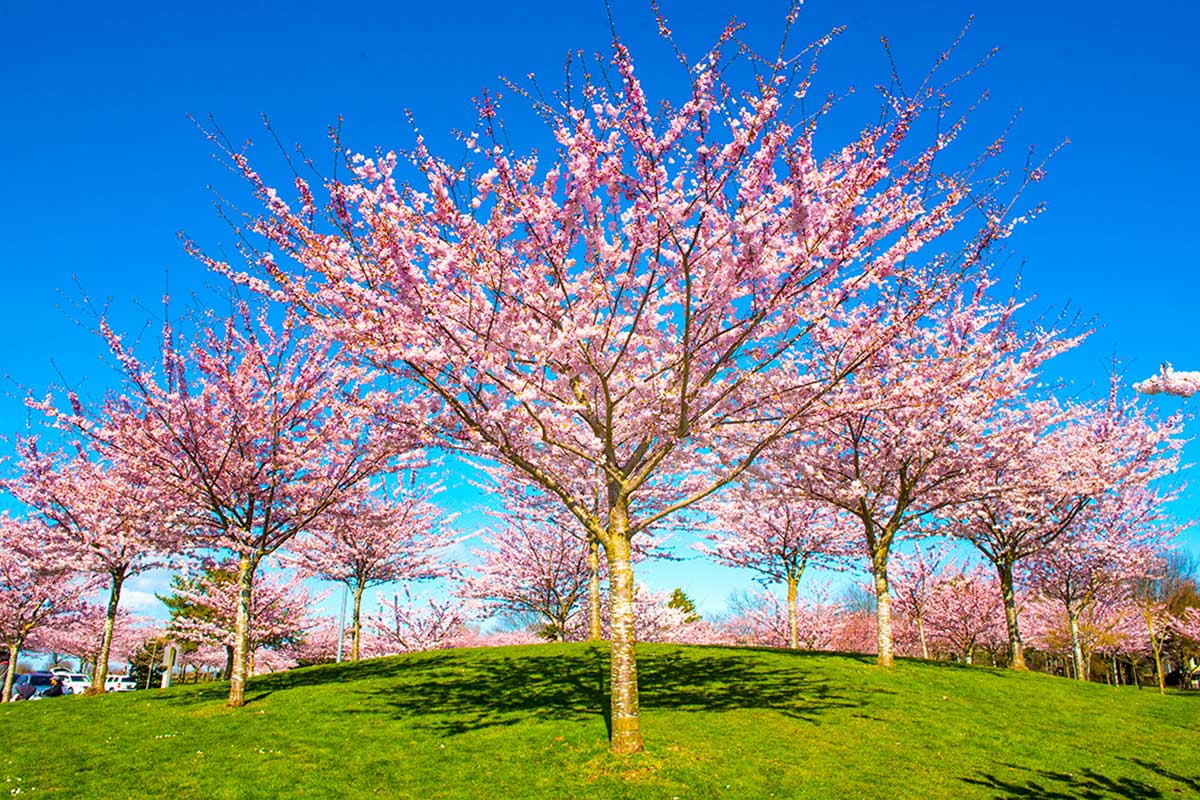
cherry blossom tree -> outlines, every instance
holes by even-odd
[[[502,630],[483,633],[475,626],[468,626],[456,640],[456,647],[495,647],[540,644],[545,642],[544,638],[532,632],[521,630]]]
[[[960,483],[972,466],[967,451],[980,432],[980,425],[1002,401],[1016,397],[1035,382],[1041,364],[1079,341],[1053,329],[1020,334],[1015,317],[1017,303],[996,304],[986,299],[987,280],[980,276],[974,292],[940,305],[858,368],[853,379],[829,395],[830,410],[812,436],[791,441],[796,486],[808,495],[858,518],[861,541],[868,556],[876,599],[878,664],[891,666],[894,648],[888,567],[892,546],[901,535],[920,534],[931,516],[962,501]],[[919,293],[903,302],[918,304],[925,301]]]
[[[945,550],[941,548],[924,548],[917,542],[910,553],[899,554],[894,562],[891,577],[891,587],[894,592],[900,614],[910,620],[916,627],[922,658],[930,659],[925,626],[927,609],[933,594],[941,584],[940,577],[944,569]]]
[[[5,484],[15,497],[34,509],[54,530],[55,556],[82,572],[95,575],[107,581],[109,594],[104,624],[98,633],[98,651],[92,660],[95,666],[88,694],[103,694],[122,587],[128,579],[160,564],[160,555],[178,547],[177,515],[163,504],[164,496],[140,470],[123,460],[106,462],[90,441],[76,443],[76,452],[41,450],[35,437],[18,440],[17,476]]]
[[[797,605],[799,582],[808,566],[837,567],[860,552],[846,516],[797,492],[758,481],[741,484],[726,491],[713,503],[705,507],[713,514],[711,529],[703,534],[708,543],[697,545],[700,550],[724,565],[749,569],[758,573],[766,583],[783,584],[786,588],[789,648],[798,649],[800,645],[800,626]]]
[[[1006,640],[1000,597],[994,586],[994,580],[980,567],[963,571],[951,566],[935,578],[934,587],[924,608],[924,620],[933,646],[957,654],[966,665],[974,663],[977,648],[982,647],[992,651]]]
[[[834,641],[841,624],[841,619],[845,613],[843,605],[832,598],[830,585],[826,583],[815,587],[810,586],[806,591],[799,605],[797,617],[800,641],[803,648],[807,650],[834,650]]]
[[[871,611],[849,608],[845,608],[837,618],[837,625],[832,634],[829,649],[840,652],[869,653],[877,646],[878,639],[877,624],[877,615]]]
[[[0,512],[0,643],[7,649],[8,659],[1,702],[10,700],[19,655],[32,635],[50,626],[69,624],[80,610],[80,597],[90,590],[68,567],[45,557],[43,547],[54,535],[45,525],[36,521],[13,518],[6,512]]]
[[[1097,591],[1093,600],[1076,614],[1074,625],[1069,619],[1060,600],[1031,593],[1021,610],[1022,625],[1028,632],[1028,642],[1035,649],[1049,655],[1061,657],[1064,672],[1079,680],[1089,680],[1091,672],[1092,654],[1098,652],[1114,661],[1119,654],[1140,657],[1152,653],[1142,612],[1125,585],[1108,584]]]
[[[356,495],[321,514],[309,527],[308,532],[291,547],[290,561],[301,573],[328,581],[344,583],[352,595],[351,640],[351,660],[359,660],[361,647],[361,609],[363,594],[367,588],[390,582],[430,579],[446,575],[454,569],[445,559],[445,551],[457,538],[448,525],[454,519],[433,502],[434,488],[414,489],[403,487],[384,496],[363,487]]]
[[[672,601],[674,595],[672,591],[655,592],[638,583],[634,591],[634,615],[637,640],[647,642],[668,642],[690,644],[715,644],[720,637],[712,626]],[[611,626],[607,608],[602,608],[602,631],[606,639],[611,635]],[[584,639],[582,628],[577,628],[571,638]]]
[[[255,671],[277,671],[298,666],[335,662],[339,649],[339,633],[343,634],[343,645],[345,637],[337,618],[332,616],[314,617],[301,636],[287,638],[281,642],[278,648],[270,650],[261,650],[259,656],[255,658]]]
[[[379,613],[368,617],[368,623],[373,639],[368,648],[376,655],[415,652],[456,647],[463,638],[470,635],[467,626],[475,617],[474,609],[457,597],[414,599],[406,585],[402,594],[396,593],[391,600],[383,599]]]
[[[483,509],[486,514],[498,520],[499,530],[491,532],[487,540],[513,558],[513,564],[504,566],[485,550],[476,553],[485,556],[484,578],[490,570],[489,564],[512,573],[495,588],[525,594],[524,611],[558,618],[564,609],[561,601],[566,598],[579,599],[578,575],[570,566],[576,559],[575,551],[581,548],[586,558],[587,583],[586,592],[587,641],[601,641],[604,637],[602,619],[601,587],[606,575],[606,566],[600,556],[601,544],[556,497],[545,492],[519,471],[490,464],[478,464],[489,480],[477,484],[494,498],[499,498],[499,506]],[[647,558],[670,559],[674,557],[666,545],[671,532],[646,529],[630,545],[630,563],[636,564]],[[552,594],[559,609],[556,613],[549,605],[538,611],[531,607],[545,605],[534,599],[543,589],[530,590],[532,583],[513,583],[513,571],[522,572],[539,587],[544,586],[548,573],[554,573]],[[653,489],[649,489],[631,502],[631,513],[636,517],[661,506],[662,499]],[[584,496],[594,483],[577,474],[572,491]],[[514,524],[540,530],[543,536],[529,535],[529,531],[510,529]],[[509,530],[515,538],[512,543],[502,543],[504,530]],[[603,496],[597,495],[593,504],[598,513],[603,504]],[[549,551],[542,553],[537,551],[537,545],[545,545]],[[507,610],[520,614],[522,609],[515,606]]]
[[[1142,643],[1140,619],[1125,587],[1117,587],[1103,593],[1091,606],[1082,626],[1083,631],[1088,632],[1092,651],[1109,660],[1110,669],[1106,671],[1106,680],[1115,685],[1121,685],[1121,671],[1119,667],[1119,657],[1123,655],[1131,658],[1142,655],[1147,649]]]
[[[413,452],[411,436],[377,412],[382,392],[370,389],[372,375],[336,359],[332,346],[309,335],[294,314],[286,314],[278,327],[269,323],[265,310],[254,312],[242,302],[227,319],[206,318],[187,348],[176,345],[176,333],[165,326],[161,376],[141,361],[103,319],[100,327],[126,376],[125,395],[114,404],[120,412],[94,416],[71,394],[71,413],[59,412],[48,402],[38,404],[58,425],[84,433],[104,456],[138,469],[193,534],[190,546],[223,549],[235,557],[241,602],[236,624],[229,706],[242,706],[250,643],[250,611],[255,577],[262,560],[286,545],[322,515],[352,494],[359,483],[395,464],[397,454]]]
[[[791,608],[784,608],[773,593],[756,591],[736,596],[731,601],[731,614],[718,624],[719,636],[730,643],[777,647],[791,647],[791,622],[794,615],[799,648],[810,650],[831,650],[845,612],[844,607],[831,599],[828,583],[807,589]]]
[[[1127,583],[1136,576],[1147,574],[1155,558],[1164,551],[1175,532],[1163,526],[1162,504],[1168,499],[1143,486],[1133,485],[1108,493],[1076,515],[1064,533],[1030,559],[1026,581],[1037,594],[1060,603],[1066,616],[1071,637],[1075,676],[1084,681],[1089,671],[1079,630],[1080,618],[1113,589]]]
[[[489,469],[491,494],[500,499],[500,507],[485,510],[498,524],[483,534],[484,547],[473,550],[480,563],[461,585],[461,595],[481,602],[483,611],[521,617],[532,615],[541,620],[543,633],[556,640],[578,635],[580,611],[585,611],[587,641],[599,641],[604,637],[605,617],[600,601],[600,587],[605,569],[599,558],[598,543],[558,501],[512,473]],[[631,561],[635,564],[646,558],[670,558],[655,531],[647,531],[631,548]]]
[[[192,664],[194,680],[199,681],[202,671],[214,676],[225,676],[230,665],[229,655],[225,647],[209,643],[200,645],[191,651],[184,651],[185,663]]]
[[[1180,419],[1158,421],[1133,402],[1119,400],[1116,381],[1106,402],[1061,404],[1051,400],[1029,402],[1021,406],[1003,408],[992,418],[974,447],[976,465],[964,490],[970,498],[953,525],[955,532],[970,541],[997,570],[1005,609],[1009,641],[1009,667],[1020,670],[1026,668],[1017,614],[1014,570],[1027,559],[1052,544],[1090,503],[1114,487],[1144,485],[1172,471],[1178,462]]]
[[[499,506],[483,509],[499,526],[484,533],[485,548],[474,552],[482,561],[479,569],[463,583],[466,596],[482,601],[491,611],[519,615],[532,614],[541,617],[552,637],[559,638],[571,626],[581,600],[586,600],[587,640],[601,640],[601,586],[603,575],[599,542],[557,499],[542,490],[519,471],[483,463],[480,468],[489,479],[478,485],[499,502]],[[644,553],[642,547],[634,547],[632,555],[635,560]]]
[[[593,577],[588,550],[576,534],[552,521],[539,521],[517,517],[513,519],[502,530],[485,532],[482,539],[484,548],[473,551],[480,562],[462,584],[461,594],[481,602],[484,613],[498,613],[520,617],[534,615],[540,619],[542,632],[548,637],[562,642],[583,607]]]
[[[1144,573],[1131,580],[1128,586],[1132,604],[1141,623],[1140,638],[1154,662],[1156,678],[1160,694],[1165,694],[1165,677],[1163,667],[1163,656],[1174,632],[1178,630],[1178,620],[1186,616],[1186,606],[1179,609],[1181,582],[1186,586],[1191,581],[1179,581],[1180,575],[1174,570],[1178,565],[1170,554],[1162,554],[1149,564]]]
[[[1081,646],[1084,652],[1085,671],[1090,677],[1093,654],[1097,654],[1109,661],[1106,670],[1106,681],[1114,685],[1120,685],[1122,680],[1119,658],[1126,656],[1131,663],[1149,652],[1144,639],[1142,619],[1127,587],[1118,585],[1103,590],[1081,616],[1079,625]]]
[[[789,612],[774,593],[757,589],[735,594],[729,600],[728,613],[720,623],[720,629],[731,644],[785,648],[789,645]]]
[[[406,404],[415,386],[431,399],[426,420],[443,439],[517,469],[561,502],[606,552],[610,595],[612,750],[641,751],[630,541],[655,524],[738,478],[774,441],[807,428],[813,405],[897,331],[887,296],[895,282],[912,280],[924,264],[939,272],[972,265],[1015,224],[1001,179],[981,180],[981,162],[958,176],[945,171],[945,153],[963,124],[947,115],[944,90],[931,76],[909,93],[883,93],[883,112],[842,148],[817,149],[814,131],[832,102],[801,113],[795,101],[811,89],[812,60],[828,41],[795,58],[748,59],[758,67],[746,91],[732,83],[747,70],[725,67],[747,55],[731,24],[714,47],[689,67],[683,103],[650,100],[627,48],[618,40],[603,71],[569,70],[568,86],[550,102],[531,97],[558,144],[550,165],[510,148],[499,133],[497,97],[484,94],[475,131],[464,135],[469,160],[435,156],[421,136],[403,162],[392,153],[350,157],[348,180],[326,180],[322,215],[310,184],[297,177],[295,209],[254,171],[243,152],[225,152],[254,188],[266,211],[246,225],[265,238],[248,275],[195,249],[212,267],[309,313],[315,329],[404,383]],[[940,117],[939,133],[927,147],[914,147],[909,137],[923,113]],[[879,305],[870,325],[847,325],[842,312],[863,302]],[[979,209],[980,230],[950,235],[971,209]],[[655,492],[659,501],[637,512],[639,497]],[[836,361],[813,356],[818,338],[821,353],[841,353]],[[575,488],[577,475],[591,476],[586,492]]]
[[[1141,596],[1139,600],[1138,608],[1145,627],[1144,634],[1154,661],[1156,680],[1160,694],[1166,694],[1162,657],[1163,650],[1171,632],[1172,617],[1167,606],[1154,600],[1148,596]]]
[[[1188,608],[1183,610],[1181,616],[1175,618],[1172,624],[1177,633],[1200,645],[1200,608]]]
[[[120,609],[111,624],[111,633],[107,641],[105,635],[110,628],[107,606],[84,601],[70,618],[40,629],[30,636],[26,648],[60,658],[68,656],[77,660],[79,672],[90,671],[94,676],[102,655],[110,662],[127,662],[130,656],[146,640],[142,630],[150,623],[148,619]]]
[[[194,606],[204,609],[207,613],[177,616],[172,622],[171,629],[176,638],[201,644],[215,644],[226,648],[229,670],[236,670],[236,656],[240,643],[245,643],[246,675],[251,673],[255,653],[262,649],[279,650],[295,646],[302,642],[307,632],[319,623],[310,614],[310,607],[321,598],[311,598],[299,574],[287,579],[275,574],[266,574],[253,584],[248,609],[244,609],[239,564],[232,560],[217,564],[210,564],[193,584],[193,588],[181,589],[178,593]],[[242,619],[244,612],[248,621],[243,634]]]
[[[1029,647],[1047,656],[1046,672],[1069,675],[1074,663],[1071,654],[1070,633],[1060,604],[1055,601],[1029,593],[1023,593],[1019,609],[1020,613],[1023,648]],[[1061,663],[1051,663],[1056,658],[1061,658]]]

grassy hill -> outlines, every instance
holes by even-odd
[[[547,645],[429,653],[297,670],[251,680],[245,709],[224,709],[225,683],[97,697],[76,697],[0,706],[0,791],[34,797],[303,798],[693,798],[1200,798],[1200,693],[1161,697],[1151,691],[1072,683],[1062,678],[903,660],[888,672],[873,666],[871,657],[642,644],[639,648],[646,754],[621,758],[608,755],[604,714],[607,650],[590,645]]]

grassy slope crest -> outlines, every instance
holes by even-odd
[[[1200,693],[1170,695],[976,667],[902,660],[891,670],[878,669],[867,656],[733,648],[638,645],[646,754],[618,758],[607,753],[605,682],[609,659],[604,646],[549,645],[444,651],[295,670],[251,680],[245,709],[224,709],[226,684],[208,684],[101,697],[77,697],[0,706],[0,734],[5,742],[0,792],[20,789],[20,796],[226,798],[384,797],[389,798],[737,798],[924,797],[1153,798],[1200,797]]]

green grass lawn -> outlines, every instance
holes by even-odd
[[[645,754],[611,757],[606,745],[606,648],[577,644],[436,652],[290,671],[251,680],[244,709],[224,709],[226,683],[94,697],[74,697],[0,706],[0,793],[104,800],[129,797],[182,798],[663,798],[1200,798],[1200,693],[1171,695],[1073,682],[1049,676],[903,660],[890,670],[875,668],[870,657],[711,647],[639,645]]]

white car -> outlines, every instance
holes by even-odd
[[[132,691],[137,689],[137,683],[132,677],[124,675],[110,675],[106,677],[105,688],[105,692],[119,692]]]
[[[91,678],[81,673],[58,673],[63,682],[64,688],[69,690],[72,694],[81,695],[91,686]]]

